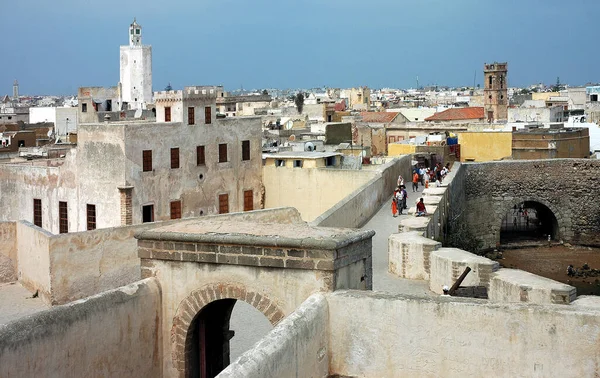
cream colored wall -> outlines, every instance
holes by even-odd
[[[388,145],[388,156],[396,156],[415,153],[416,149],[416,145],[406,144],[401,144],[391,143],[389,144]]]
[[[265,189],[265,208],[271,208],[291,206],[297,208],[305,221],[312,221],[362,185],[376,176],[378,172],[363,170],[311,169],[302,168],[276,167],[267,165],[263,167],[263,178]]]
[[[18,269],[17,264],[18,262],[16,240],[16,222],[0,222],[0,283],[11,282],[17,280],[17,271]]]
[[[532,93],[532,100],[540,100],[545,101],[549,99],[551,97],[555,97],[560,96],[560,93],[558,92],[547,92],[535,93],[536,92]]]
[[[458,132],[458,142],[460,145],[460,162],[471,161],[467,159],[475,159],[472,161],[481,162],[499,160],[512,156],[512,132]]]
[[[49,245],[52,235],[43,229],[33,226],[30,222],[22,221],[17,223],[18,274],[18,279],[23,286],[33,293],[37,291],[39,296],[47,303],[51,303],[51,291]]]

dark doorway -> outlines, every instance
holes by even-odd
[[[154,212],[153,205],[146,205],[142,207],[142,214],[143,218],[142,221],[143,223],[152,222],[154,221]]]
[[[515,206],[506,213],[502,221],[501,227],[500,240],[501,244],[547,240],[549,235],[551,240],[555,240],[559,238],[558,223],[556,217],[549,208],[540,203],[532,201],[526,201]]]
[[[230,362],[230,348],[229,344],[231,339],[234,335],[234,331],[230,330],[230,316],[236,302],[236,299],[221,299],[213,302],[204,307],[196,316],[190,325],[187,336],[186,345],[186,377],[191,378],[212,378],[219,374]]]

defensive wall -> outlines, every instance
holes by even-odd
[[[154,227],[180,222],[180,220],[159,222],[55,235],[26,221],[0,223],[0,282],[20,281],[22,285],[33,293],[37,291],[39,296],[47,303],[52,305],[63,304],[140,280],[140,262],[137,243],[134,234]],[[249,213],[234,213],[205,217],[201,219],[229,219],[263,221],[283,224],[301,222],[298,212],[292,208],[282,208],[256,211]]]
[[[122,377],[161,377],[161,340],[160,325],[161,291],[156,279],[150,278],[69,304],[54,307],[0,326],[0,376],[7,378],[52,376],[71,377],[101,376]]]
[[[281,322],[264,338],[221,373],[218,378],[257,378],[311,376],[316,377],[389,377],[408,376],[431,377],[498,376],[504,377],[527,376],[533,377],[560,376],[592,377],[599,374],[597,346],[600,341],[600,303],[596,298],[582,297],[569,306],[551,305],[497,304],[477,299],[442,296],[426,297],[363,291],[338,291],[327,295],[316,294],[307,299],[295,312]]]
[[[311,222],[312,225],[326,227],[341,227],[358,228],[365,224],[379,209],[384,202],[388,201],[397,184],[398,175],[402,175],[406,183],[410,182],[411,174],[411,167],[412,155],[407,155],[395,159],[377,168],[371,179],[360,186],[324,212]],[[314,185],[315,188],[321,188],[321,182],[317,185]],[[348,171],[351,172],[364,172],[363,171]]]

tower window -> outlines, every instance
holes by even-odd
[[[59,233],[68,233],[68,207],[67,202],[59,201]]]
[[[33,213],[34,225],[39,226],[37,227],[42,227],[42,203],[41,199],[34,199],[33,202]]]
[[[244,141],[242,141],[242,160],[245,161],[250,160],[250,141],[248,140]]]
[[[212,114],[212,109],[210,106],[206,106],[208,107],[205,107],[205,124],[211,124]]]
[[[205,165],[205,146],[197,146],[197,166]]]
[[[132,28],[130,31],[131,36],[132,35],[134,34],[134,30]]]
[[[88,204],[86,205],[87,217],[87,230],[95,230],[96,228],[96,206],[92,204]]]
[[[164,112],[164,121],[167,122],[171,122],[171,107],[165,107]]]
[[[86,103],[82,103],[82,112],[87,112],[87,105]]]
[[[492,79],[493,81],[492,76],[489,76],[488,78],[489,82],[489,86],[492,86]]]
[[[136,29],[136,35],[139,35],[140,33],[140,29]]]
[[[194,125],[195,123],[195,108],[193,107],[188,107],[188,125]]]

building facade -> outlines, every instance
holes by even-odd
[[[507,62],[501,63],[484,64],[484,101],[485,117],[488,122],[495,122],[505,120],[508,118],[508,96],[507,73]]]

